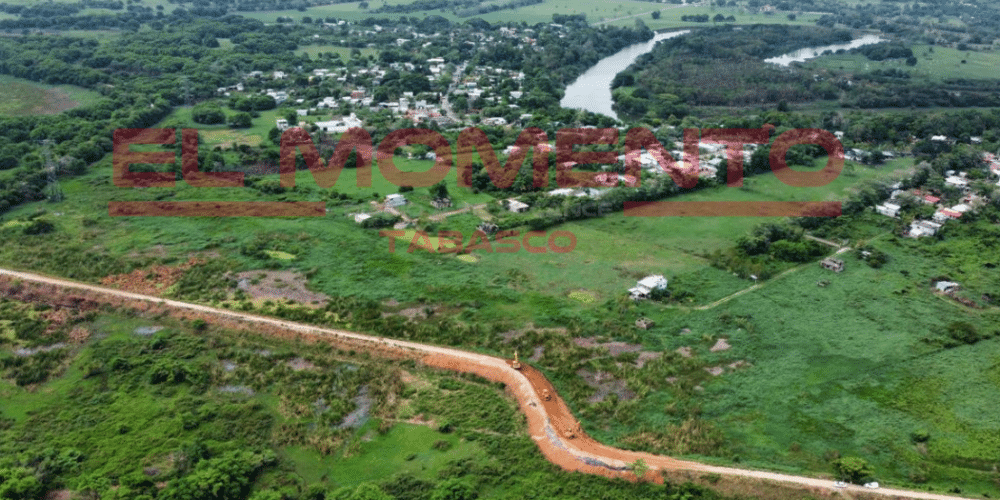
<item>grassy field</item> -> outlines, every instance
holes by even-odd
[[[410,474],[422,479],[434,479],[436,472],[450,462],[469,458],[481,454],[482,450],[472,442],[465,441],[453,434],[443,434],[425,425],[397,424],[386,434],[361,442],[359,449],[350,457],[325,457],[313,450],[300,447],[285,448],[283,452],[295,465],[300,474],[307,482],[317,483],[325,479],[332,487],[355,486],[363,482],[374,481],[398,474]],[[449,449],[445,451],[436,450],[431,447],[440,440],[449,443]],[[357,440],[365,433],[372,432],[371,428],[361,427]]]
[[[941,81],[945,79],[963,78],[974,79],[995,79],[998,75],[996,69],[1000,62],[1000,51],[961,51],[946,47],[922,45],[914,45],[912,49],[919,62],[914,66],[907,66],[903,60],[870,61],[862,54],[847,54],[822,56],[804,63],[807,68],[825,68],[855,72],[869,72],[874,70],[895,68],[908,72],[915,78],[921,78],[931,81]]]
[[[101,97],[98,93],[78,87],[67,85],[61,85],[55,86],[38,83],[5,75],[0,75],[0,84],[4,89],[4,97],[0,102],[0,115],[20,116],[57,114],[81,105],[87,105],[95,102]]]
[[[476,16],[491,23],[524,22],[531,24],[552,22],[552,14],[570,15],[585,14],[589,22],[628,26],[634,25],[636,19],[641,19],[652,29],[705,26],[712,23],[694,23],[681,21],[682,15],[719,14],[735,16],[737,24],[773,23],[778,24],[813,24],[820,16],[813,14],[798,15],[795,21],[788,20],[785,13],[777,13],[773,15],[747,14],[737,9],[717,8],[698,6],[670,6],[638,0],[619,0],[612,2],[597,0],[570,1],[566,0],[547,0],[543,3],[510,10],[503,10]],[[275,22],[278,17],[289,17],[297,21],[306,16],[334,17],[339,19],[356,20],[371,16],[374,10],[387,3],[392,4],[409,3],[403,0],[369,1],[368,11],[358,8],[359,3],[347,3],[309,8],[305,11],[289,10],[244,13],[244,15],[267,22]],[[438,10],[417,11],[417,16],[439,15],[457,23],[471,18],[462,18],[455,15],[449,10]],[[382,17],[414,16],[414,13],[401,14],[373,14]],[[663,9],[660,20],[651,19],[650,12]]]
[[[1000,362],[1000,339],[944,350],[922,343],[921,338],[937,336],[951,321],[969,321],[983,329],[995,328],[996,315],[967,310],[934,296],[925,280],[945,268],[915,257],[904,241],[901,245],[880,239],[876,245],[892,255],[889,265],[875,271],[847,254],[847,271],[835,275],[813,264],[776,280],[755,293],[744,295],[710,312],[644,311],[674,333],[687,326],[694,331],[689,337],[672,333],[659,338],[667,349],[696,344],[702,333],[728,338],[734,349],[721,355],[699,350],[709,364],[724,364],[743,359],[754,367],[725,374],[704,386],[705,392],[694,397],[707,417],[728,435],[729,452],[743,463],[780,463],[806,470],[823,470],[831,455],[864,456],[875,465],[876,475],[885,482],[924,475],[938,491],[960,485],[965,493],[997,495],[996,476],[980,465],[998,460],[996,438],[1000,420],[985,409],[1000,402],[996,368]],[[933,436],[924,450],[910,439],[911,432],[926,430]],[[751,318],[741,328],[727,327],[722,318]],[[832,282],[824,288],[815,284],[824,278]]]

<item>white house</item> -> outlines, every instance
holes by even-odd
[[[353,128],[360,128],[364,123],[354,115],[356,114],[352,113],[349,117],[344,117],[339,120],[316,122],[317,127],[327,133],[343,133]]]
[[[936,290],[940,292],[948,294],[956,291],[961,287],[958,283],[947,281],[940,281],[935,284]]]
[[[514,199],[505,200],[507,203],[507,207],[510,212],[518,213],[522,213],[527,211],[530,207],[530,206],[518,200]]]
[[[898,219],[901,206],[891,203],[886,203],[882,205],[876,205],[875,210],[880,214]]]
[[[396,207],[401,206],[407,203],[407,201],[403,195],[398,193],[396,194],[390,194],[386,196],[386,207]]]
[[[945,179],[946,185],[958,188],[965,190],[969,190],[968,184],[969,184],[968,180],[961,177],[954,176],[950,176]]]
[[[662,275],[650,275],[637,282],[637,285],[629,290],[630,297],[635,300],[647,298],[655,290],[666,290],[669,281]]]
[[[283,132],[289,128],[289,124],[287,120],[288,119],[277,119],[276,122],[276,128],[278,128],[278,130]]]
[[[926,236],[934,236],[942,226],[942,224],[929,221],[915,221],[910,224],[909,236],[915,238]]]

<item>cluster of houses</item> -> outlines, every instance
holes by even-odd
[[[909,192],[900,189],[900,183],[895,184],[889,201],[875,206],[876,212],[887,217],[899,218],[902,207],[900,198],[904,196],[910,196],[922,203],[936,208],[931,220],[916,220],[911,223],[908,236],[916,238],[935,235],[945,223],[951,220],[959,219],[965,214],[984,201],[981,197],[971,192],[968,180],[963,172],[956,175],[953,171],[949,171],[944,184],[962,190],[963,196],[959,203],[949,206],[942,202],[942,198],[917,189]]]

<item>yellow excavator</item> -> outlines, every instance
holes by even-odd
[[[517,370],[521,369],[521,365],[518,358],[518,354],[516,350],[515,353],[514,359],[512,363],[512,367]]]

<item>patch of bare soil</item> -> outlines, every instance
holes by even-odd
[[[626,401],[635,398],[635,393],[628,389],[627,385],[624,380],[614,378],[612,374],[598,371],[596,373],[586,369],[581,369],[576,372],[578,376],[582,377],[587,384],[596,389],[596,393],[587,400],[593,403],[602,401],[611,394],[616,394],[619,401]]]
[[[731,345],[727,341],[727,339],[721,338],[710,348],[710,352],[715,352],[724,351],[730,349]]]
[[[708,367],[704,369],[709,373],[714,376],[718,376],[722,375],[725,371],[724,367],[718,366],[714,366],[716,367]]]
[[[410,320],[421,319],[425,319],[429,316],[425,310],[425,307],[413,307],[400,310],[397,314],[405,317]]]
[[[516,330],[512,330],[499,334],[504,338],[503,343],[508,343],[511,341],[520,337],[530,330],[533,330],[540,333],[552,333],[564,335],[567,333],[567,329],[563,327],[545,328],[539,328],[530,323],[521,328]]]
[[[158,244],[143,251],[134,250],[126,256],[130,258],[151,257],[163,258],[167,256],[166,245]]]
[[[89,329],[82,327],[78,326],[73,328],[70,332],[68,336],[71,342],[77,344],[81,344],[85,342],[90,337],[91,333]]]
[[[679,348],[675,351],[683,357],[688,358],[692,357],[692,351],[691,347],[686,346]]]
[[[610,342],[600,343],[596,341],[596,338],[579,338],[572,339],[578,346],[586,348],[607,348],[611,356],[617,356],[623,353],[637,353],[642,351],[642,344],[630,344],[623,342]]]
[[[204,263],[202,259],[192,258],[185,263],[175,266],[157,265],[144,269],[139,269],[127,274],[111,275],[100,280],[102,285],[119,289],[129,292],[157,296],[162,296],[163,292],[178,281],[188,269],[195,265]]]
[[[253,301],[276,300],[280,301],[289,300],[306,305],[321,306],[325,305],[329,299],[326,295],[308,290],[305,277],[295,271],[271,271],[262,270],[241,272],[235,275],[237,282],[237,287],[251,297]]]
[[[286,362],[288,367],[295,371],[311,370],[317,368],[314,364],[300,357],[297,357]]]
[[[530,361],[535,362],[539,361],[544,353],[544,346],[535,346],[532,355],[527,359]]]
[[[637,359],[636,364],[638,368],[642,368],[648,362],[661,357],[662,353],[658,352],[644,351],[639,354],[639,356]]]
[[[734,371],[740,368],[744,367],[748,367],[752,366],[751,364],[743,360],[740,360],[735,362],[728,365],[727,365],[730,370]]]
[[[46,495],[45,500],[70,500],[75,497],[73,495],[73,491],[64,489],[62,490],[55,490],[51,491]]]

